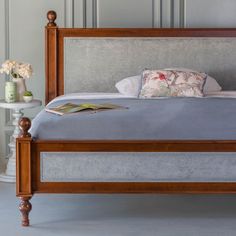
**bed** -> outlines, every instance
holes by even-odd
[[[170,194],[179,193],[236,193],[236,187],[236,112],[235,95],[222,98],[216,96],[200,99],[180,98],[182,99],[139,100],[135,98],[117,95],[114,85],[119,79],[140,72],[146,67],[151,68],[177,66],[193,67],[215,75],[225,90],[236,90],[236,29],[71,29],[59,28],[55,23],[56,13],[51,10],[47,16],[49,21],[46,27],[46,102],[48,107],[67,101],[80,102],[111,102],[130,107],[128,110],[108,111],[89,115],[85,114],[79,116],[71,115],[60,118],[42,111],[36,118],[31,128],[31,121],[26,117],[22,118],[19,123],[22,132],[17,140],[17,165],[16,192],[21,201],[19,207],[22,214],[22,226],[29,226],[30,199],[34,194],[47,193],[162,193]],[[159,118],[158,123],[149,119],[151,115]],[[173,125],[178,119],[179,125]],[[163,112],[154,113],[159,110]],[[79,131],[74,127],[79,127]]]

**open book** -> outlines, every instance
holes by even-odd
[[[65,103],[67,104],[60,105],[56,107],[52,108],[45,108],[45,111],[59,115],[63,115],[66,114],[79,112],[86,111],[91,111],[95,112],[104,110],[113,109],[128,109],[125,107],[113,104],[93,104],[87,103],[81,104]]]

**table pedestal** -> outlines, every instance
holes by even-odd
[[[13,124],[15,128],[12,136],[11,136],[9,145],[10,149],[10,153],[8,157],[9,159],[7,165],[6,171],[0,175],[0,181],[7,182],[16,182],[16,139],[19,135],[20,131],[18,124],[19,121],[23,115],[22,110],[25,109],[33,108],[38,107],[42,104],[40,100],[33,100],[30,102],[21,102],[21,101],[13,103],[8,103],[4,100],[0,100],[0,106],[1,108],[10,109],[14,112],[12,114]]]
[[[15,128],[13,134],[10,139],[10,143],[8,144],[10,148],[10,152],[9,159],[7,165],[7,167],[5,173],[0,174],[0,181],[7,182],[16,182],[16,139],[18,136],[20,132],[20,130],[18,124],[19,121],[22,116],[23,116],[22,109],[13,109],[13,113],[12,116],[14,120],[13,119],[13,124]]]

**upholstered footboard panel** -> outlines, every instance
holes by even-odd
[[[41,175],[41,182],[166,182],[236,182],[236,155],[233,153],[153,153],[139,153],[135,152],[131,153],[119,152],[114,153],[100,152],[52,152],[42,152],[40,156]]]

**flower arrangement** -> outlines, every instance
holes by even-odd
[[[6,74],[11,76],[11,78],[16,79],[29,78],[32,76],[33,70],[31,65],[27,63],[19,62],[12,60],[6,60],[2,65],[2,66],[0,69],[0,73],[6,73]]]
[[[33,70],[31,65],[27,63],[19,62],[12,60],[6,60],[2,65],[2,66],[0,69],[0,73],[4,73],[11,76],[10,77],[11,82],[17,83],[16,84],[17,89],[16,93],[17,101],[23,101],[23,96],[25,91],[27,90],[25,82],[25,79],[27,79],[31,77],[33,73]]]

